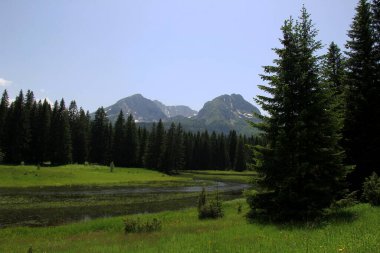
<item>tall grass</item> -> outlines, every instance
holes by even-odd
[[[123,217],[100,219],[57,227],[39,228],[12,228],[0,230],[0,252],[25,252],[32,244],[34,252],[198,252],[259,252],[263,253],[276,252],[286,253],[325,252],[350,252],[357,253],[380,252],[380,209],[366,205],[359,205],[346,209],[342,214],[331,217],[313,226],[307,225],[284,225],[248,223],[243,214],[249,209],[242,199],[225,203],[225,217],[217,220],[198,220],[196,207],[180,211],[163,212],[158,214],[132,215],[126,218],[140,218],[149,219],[158,218],[162,223],[162,230],[158,232],[133,234],[124,235],[124,228]],[[237,209],[242,203],[242,214],[237,213]]]

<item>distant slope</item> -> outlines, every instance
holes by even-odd
[[[167,106],[157,100],[152,101],[156,104],[167,117],[170,118],[178,116],[188,117],[187,118],[196,116],[197,115],[197,111],[191,109],[190,107],[182,105],[176,106]]]
[[[204,130],[228,133],[229,131],[234,130],[240,133],[248,135],[254,134],[258,131],[251,127],[247,121],[257,122],[258,120],[254,113],[260,114],[259,109],[248,102],[240,95],[236,94],[220,96],[206,103],[198,113],[187,106],[167,106],[158,100],[153,101],[144,97],[140,93],[132,96],[121,99],[113,105],[106,107],[105,110],[110,120],[114,122],[121,109],[126,116],[132,114],[137,123],[143,126],[150,127],[153,122],[157,122],[161,119],[167,128],[173,122],[181,124],[185,130],[190,131],[204,131]]]

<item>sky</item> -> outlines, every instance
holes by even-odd
[[[347,33],[353,18],[358,0],[174,0],[32,0],[0,0],[0,91],[7,90],[12,99],[21,90],[33,90],[37,99],[47,98],[51,101],[64,98],[67,104],[74,99],[78,105],[91,112],[102,106],[108,106],[125,97],[138,93],[150,99],[157,99],[167,105],[187,105],[196,110],[201,109],[204,103],[220,95],[236,93],[242,95],[248,101],[255,104],[253,98],[262,93],[256,86],[264,83],[258,75],[263,73],[262,66],[270,64],[276,56],[271,49],[279,46],[280,28],[288,17],[298,17],[304,3],[319,33],[318,37],[326,46],[333,40],[343,49],[347,38]]]

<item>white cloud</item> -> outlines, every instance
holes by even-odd
[[[3,87],[8,86],[12,84],[12,81],[7,80],[3,78],[0,78],[0,87]]]

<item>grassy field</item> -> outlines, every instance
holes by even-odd
[[[123,217],[107,218],[55,227],[39,228],[9,228],[0,230],[0,252],[26,252],[29,247],[33,246],[33,252],[190,252],[253,252],[257,253],[278,252],[284,253],[311,252],[332,252],[373,253],[380,252],[380,209],[364,205],[359,205],[345,210],[345,214],[320,222],[317,227],[307,226],[280,226],[269,224],[248,223],[243,215],[248,209],[243,199],[224,203],[225,211],[225,217],[218,220],[207,220],[201,221],[197,219],[197,213],[195,208],[178,211],[169,211],[155,214],[135,215],[127,217],[138,217],[142,219],[157,218],[162,221],[162,231],[150,233],[131,234],[125,235],[123,231]],[[237,214],[237,208],[239,203],[243,204],[243,213]]]
[[[91,165],[86,166],[82,165],[70,165],[54,167],[42,167],[38,170],[36,166],[14,166],[0,165],[0,187],[29,187],[79,185],[111,185],[115,186],[120,185],[135,185],[137,186],[142,184],[152,186],[158,185],[159,186],[186,185],[186,182],[190,183],[191,179],[183,177],[166,175],[156,171],[138,168],[115,168],[113,173],[110,172],[109,167],[105,166]]]

